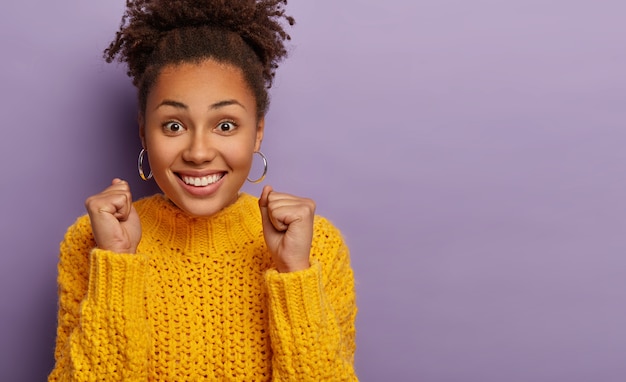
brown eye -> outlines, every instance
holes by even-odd
[[[181,131],[184,129],[182,125],[178,122],[172,121],[171,122],[167,122],[167,123],[163,125],[164,130],[171,133],[176,133]]]
[[[217,127],[217,130],[220,132],[226,133],[227,132],[231,132],[236,129],[236,124],[230,121],[223,121],[225,122],[220,122]]]

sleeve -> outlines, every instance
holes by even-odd
[[[273,352],[273,381],[357,381],[354,369],[356,303],[353,272],[350,265],[349,251],[338,230],[323,218],[316,219],[314,238],[311,254],[311,267],[306,270],[290,273],[280,273],[275,270],[269,270],[265,276],[268,289],[270,320],[270,334]]]
[[[59,306],[54,368],[48,378],[49,381],[112,381],[117,380],[132,381],[147,380],[149,339],[144,293],[147,261],[144,255],[122,254],[96,249],[88,217],[83,217],[69,229],[61,245],[58,269]]]

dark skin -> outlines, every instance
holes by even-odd
[[[138,90],[141,114],[145,118],[147,104],[164,68],[183,63],[197,64],[209,60],[240,69],[244,81],[256,102],[255,109],[257,121],[262,120],[270,104],[267,90],[271,85],[278,63],[288,54],[283,41],[291,39],[283,28],[283,24],[294,25],[294,19],[284,13],[285,0],[233,0],[228,2],[204,0],[128,0],[120,29],[104,54],[106,61],[120,60],[128,65],[128,73]],[[264,187],[259,202],[267,244],[279,271],[293,271],[307,268],[315,206],[311,200],[273,191],[271,187]],[[92,223],[98,246],[117,252],[135,253],[141,234],[128,183],[115,178],[109,187],[102,192],[87,199],[86,204]],[[160,158],[158,150],[149,148],[151,161]],[[146,135],[142,134],[142,140],[146,148]]]
[[[140,119],[142,140],[150,156],[151,169],[158,184],[171,201],[184,211],[195,216],[210,216],[236,201],[242,184],[247,176],[252,158],[252,152],[258,150],[263,136],[263,127],[256,118],[255,101],[239,69],[210,60],[201,63],[183,64],[171,67],[163,72],[150,94],[145,116]],[[315,204],[312,200],[274,191],[271,186],[265,186],[259,200],[259,207],[262,218],[264,239],[278,272],[292,272],[307,269],[309,265],[309,253],[312,241]],[[137,213],[132,204],[132,197],[128,183],[115,178],[111,185],[102,192],[87,199],[86,204],[98,248],[120,253],[136,253],[141,237],[141,224]],[[180,173],[207,179],[223,173],[224,177],[216,178],[207,184],[191,186],[182,183]],[[231,100],[229,106],[207,107],[223,99]],[[178,99],[176,106],[164,105],[163,100]],[[224,118],[233,119],[224,125]]]
[[[259,206],[263,221],[263,229],[265,241],[277,270],[284,273],[307,269],[310,265],[309,260],[309,251],[312,239],[313,220],[315,209],[315,204],[312,200],[274,191],[271,186],[265,186],[259,200]],[[85,203],[90,218],[95,240],[98,248],[118,253],[127,253],[134,254],[141,239],[141,224],[136,210],[132,205],[132,196],[128,183],[116,177],[110,186],[101,192],[88,198]]]

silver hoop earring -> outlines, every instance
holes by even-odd
[[[252,154],[258,154],[261,158],[263,162],[264,168],[263,172],[260,178],[256,179],[257,180],[252,180],[248,177],[246,178],[249,182],[257,184],[263,181],[267,173],[268,167],[268,163],[267,159],[263,153],[259,151],[256,151]]]
[[[153,176],[153,174],[151,170],[150,169],[150,173],[146,176],[143,169],[143,164],[144,156],[147,152],[143,147],[139,154],[138,161],[138,166],[139,176],[140,176],[142,180],[146,181],[150,180]]]

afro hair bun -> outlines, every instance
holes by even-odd
[[[118,61],[127,63],[129,76],[137,83],[136,79],[141,76],[149,62],[149,58],[161,39],[171,31],[180,28],[210,27],[216,29],[221,29],[238,34],[255,53],[263,67],[263,74],[267,87],[270,87],[277,65],[287,54],[284,42],[291,39],[283,28],[283,24],[294,25],[294,19],[284,13],[287,0],[127,0],[125,13],[122,18],[120,28],[114,39],[103,54],[107,62]]]

